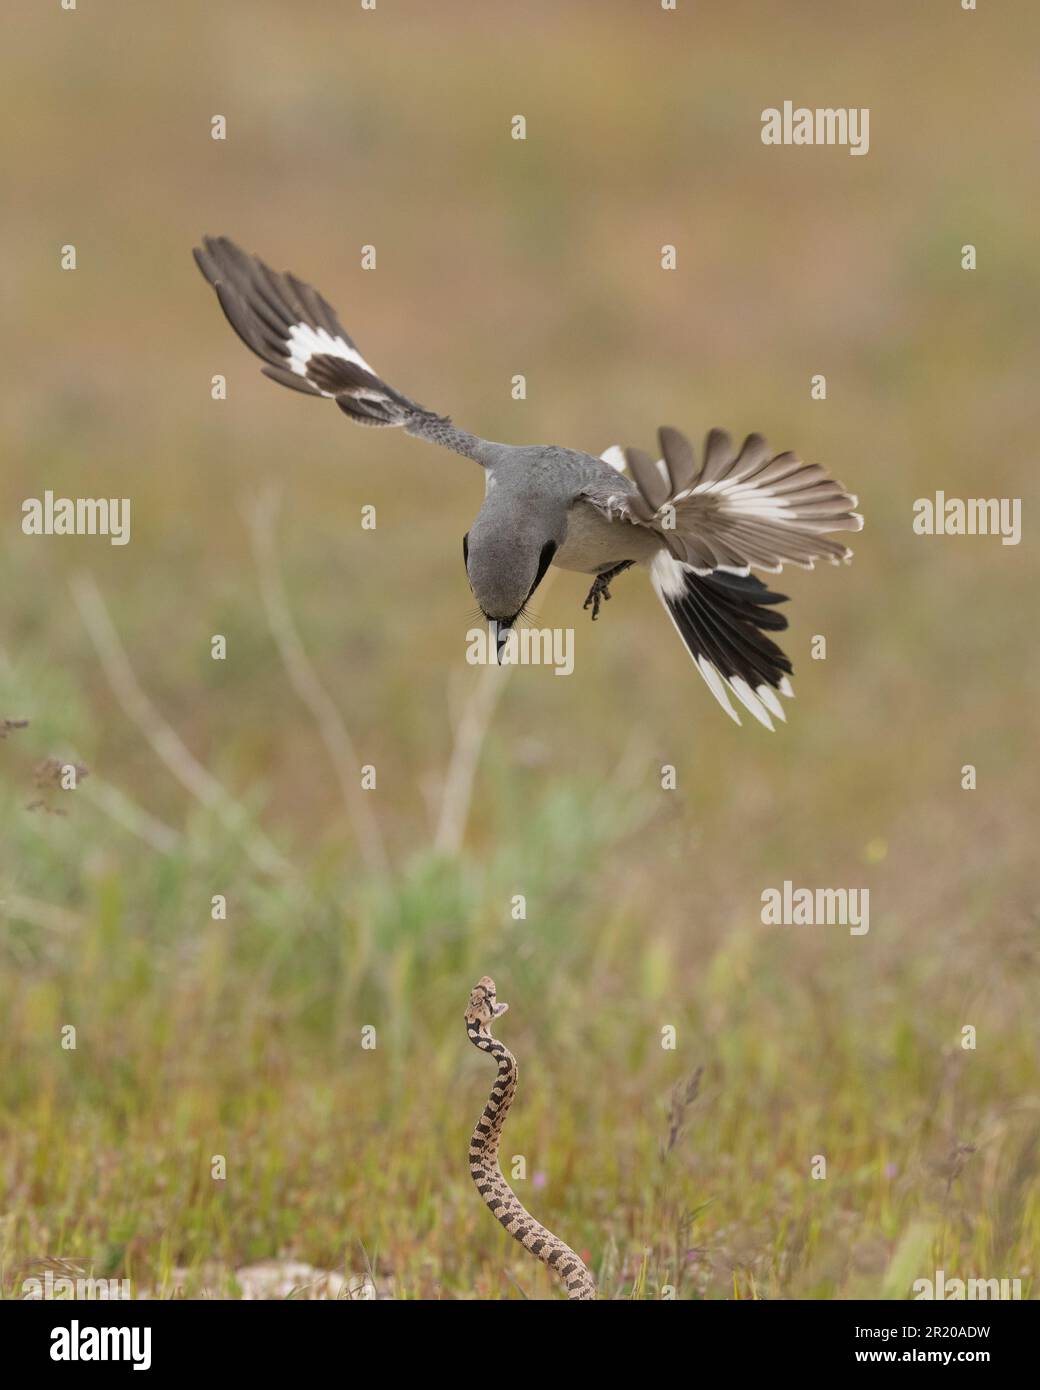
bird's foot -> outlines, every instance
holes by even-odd
[[[601,575],[596,577],[583,604],[584,609],[592,608],[591,616],[593,621],[597,619],[602,601],[609,601],[611,596],[609,590],[609,581],[605,576]]]
[[[601,602],[610,600],[611,596],[609,588],[610,583],[614,578],[632,565],[633,561],[626,561],[597,575],[590,589],[583,606],[584,610],[592,607],[592,620],[595,621],[599,613]]]

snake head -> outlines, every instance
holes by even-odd
[[[465,1016],[467,1024],[476,1023],[480,1025],[481,1031],[489,1031],[490,1022],[502,1015],[509,1007],[507,1003],[497,1001],[497,995],[495,983],[490,977],[484,976],[478,982],[471,992],[469,1003]]]

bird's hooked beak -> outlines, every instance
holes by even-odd
[[[489,619],[489,626],[495,641],[496,653],[498,664],[502,664],[502,653],[516,619],[514,617],[505,619]]]

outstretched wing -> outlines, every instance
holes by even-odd
[[[607,515],[656,530],[675,557],[703,576],[719,570],[746,576],[752,566],[775,574],[788,562],[811,570],[818,558],[837,563],[852,556],[848,547],[825,534],[833,531],[862,529],[862,517],[853,510],[857,500],[818,465],[805,463],[792,453],[772,455],[766,441],[758,434],[749,435],[738,453],[724,430],[709,431],[700,469],[689,441],[676,429],[664,426],[658,431],[662,457],[656,461],[639,449],[625,449],[624,458],[634,486],[613,489],[608,482],[597,482],[583,495]],[[619,461],[615,445],[603,457],[617,468]]]
[[[582,495],[606,515],[655,531],[664,544],[649,566],[652,584],[698,670],[723,709],[739,724],[731,695],[767,728],[773,729],[771,716],[785,718],[778,696],[792,697],[790,661],[767,634],[784,630],[787,621],[774,608],[786,600],[750,575],[751,566],[775,573],[787,562],[811,569],[819,557],[837,563],[850,557],[850,549],[825,535],[832,530],[861,530],[863,520],[853,509],[857,501],[817,465],[807,465],[790,453],[773,456],[762,437],[751,434],[737,454],[727,434],[714,429],[707,437],[702,465],[698,468],[693,449],[680,432],[664,426],[659,432],[661,457],[655,461],[642,451],[612,446],[600,457],[616,471],[591,481]]]
[[[261,259],[249,255],[227,237],[204,237],[202,246],[194,249],[194,257],[204,277],[213,286],[226,317],[244,343],[264,361],[263,373],[280,384],[301,392],[334,399],[343,412],[358,423],[371,426],[413,426],[418,422],[439,419],[385,383],[360,353],[330,305],[317,291],[290,274],[273,272]]]
[[[786,717],[777,695],[794,696],[790,681],[792,664],[768,634],[785,630],[788,620],[774,608],[787,597],[771,591],[755,576],[739,576],[720,571],[706,577],[661,549],[650,564],[650,578],[656,592],[698,670],[721,707],[738,725],[741,721],[729,699],[731,693],[766,729],[773,729],[770,714],[782,720]]]

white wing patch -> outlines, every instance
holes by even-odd
[[[676,599],[681,596],[685,588],[684,572],[687,567],[662,549],[653,558],[650,564],[650,577],[655,590],[661,598]]]
[[[733,482],[725,479],[698,485],[679,494],[674,500],[678,502],[689,496],[712,495],[719,499],[719,511],[724,514],[744,516],[756,520],[794,524],[804,523],[805,518],[798,515],[804,505],[814,500],[812,496],[807,497],[805,491],[783,490],[771,491],[769,484],[756,484],[755,480],[744,482]],[[862,529],[862,517],[857,513],[852,513],[857,526],[849,529]],[[848,494],[848,505],[852,508],[858,505],[858,497]],[[821,490],[821,495],[831,495],[833,490],[828,487]]]
[[[764,682],[753,690],[746,680],[738,676],[727,677],[703,654],[691,654],[694,664],[717,701],[731,719],[740,726],[741,720],[728,698],[731,693],[767,730],[774,731],[770,713],[786,723],[786,715],[772,688]],[[685,647],[686,641],[671,611],[670,603],[680,598],[685,588],[684,574],[688,571],[699,573],[691,566],[685,565],[663,550],[654,556],[649,567],[651,582]],[[780,692],[789,698],[793,698],[793,690],[786,674],[779,683]]]
[[[340,337],[332,337],[325,328],[315,329],[306,323],[297,323],[291,327],[286,345],[290,370],[295,374],[307,379],[307,365],[311,357],[317,355],[329,355],[349,361],[375,376],[374,370],[358,351]],[[323,396],[333,398],[334,392],[320,391]]]

